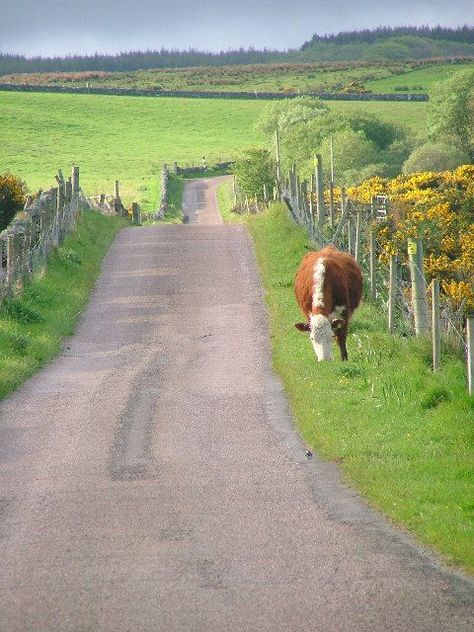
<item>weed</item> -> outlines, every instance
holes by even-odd
[[[43,317],[37,310],[30,306],[24,301],[20,299],[7,299],[4,303],[3,309],[8,316],[20,323],[30,324],[43,322]]]
[[[445,387],[441,386],[435,386],[430,388],[423,396],[420,403],[422,409],[425,410],[431,409],[437,407],[440,403],[445,401],[449,401],[450,395],[448,391]]]

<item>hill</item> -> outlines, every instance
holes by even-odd
[[[223,66],[249,64],[288,63],[300,63],[326,61],[343,61],[412,60],[439,57],[449,58],[458,57],[474,57],[474,27],[464,26],[456,29],[439,27],[405,27],[395,28],[381,27],[377,29],[338,33],[333,35],[314,35],[298,49],[283,51],[250,48],[217,52],[208,52],[191,49],[186,51],[166,50],[121,52],[115,55],[98,55],[70,56],[46,58],[40,57],[29,58],[0,51],[0,75],[15,73],[99,71],[111,72],[118,71],[126,72],[154,68],[177,68],[203,66]]]

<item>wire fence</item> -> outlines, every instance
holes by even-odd
[[[234,175],[233,184],[233,212],[245,214],[260,213],[273,201],[281,201],[285,203],[294,222],[306,229],[311,244],[316,250],[330,244],[353,255],[363,272],[366,297],[377,303],[387,315],[387,325],[390,333],[405,336],[431,336],[433,349],[433,371],[440,367],[440,349],[465,356],[467,364],[468,388],[470,394],[474,394],[474,318],[465,317],[462,304],[457,310],[447,301],[440,298],[440,292],[435,292],[436,278],[429,287],[423,271],[423,245],[421,240],[407,240],[407,251],[396,255],[388,253],[377,237],[381,224],[391,219],[391,203],[386,195],[375,195],[368,205],[347,197],[344,187],[339,189],[331,181],[329,190],[324,191],[321,159],[317,155],[314,172],[309,181],[301,180],[298,175],[296,165],[292,165],[286,177],[282,173],[279,152],[279,140],[276,134],[276,175],[272,193],[266,184],[260,194],[250,198],[241,191]]]
[[[389,332],[408,336],[431,336],[433,348],[433,369],[438,370],[440,349],[456,353],[466,358],[469,394],[474,394],[474,333],[474,318],[464,315],[463,304],[456,309],[439,295],[439,285],[435,279],[429,286],[426,281],[423,268],[423,245],[421,240],[407,240],[407,252],[390,255],[377,238],[377,230],[382,222],[391,218],[390,201],[385,195],[375,195],[369,205],[348,198],[343,187],[335,202],[335,184],[331,183],[329,192],[324,193],[322,168],[316,163],[314,173],[309,182],[298,178],[296,166],[292,166],[288,175],[284,177],[281,172],[277,138],[277,176],[272,199],[278,199],[285,203],[293,220],[306,229],[312,246],[318,249],[330,244],[353,255],[363,270],[365,281],[365,295],[383,308],[387,315]],[[252,209],[247,199],[247,211],[259,212],[259,204],[256,200]],[[268,196],[265,190],[263,198],[268,202]]]

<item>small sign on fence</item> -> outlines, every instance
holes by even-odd
[[[408,255],[416,255],[417,253],[417,242],[412,240],[408,240],[407,251]]]

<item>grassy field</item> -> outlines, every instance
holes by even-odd
[[[393,93],[428,92],[433,84],[433,83],[447,79],[455,72],[465,68],[469,68],[474,69],[474,62],[458,65],[448,64],[428,65],[424,67],[393,74],[384,78],[374,79],[365,83],[365,87],[373,92],[380,93]]]
[[[290,221],[284,207],[277,205],[265,214],[246,218],[254,240],[270,315],[274,368],[283,379],[299,429],[307,444],[325,458],[338,462],[348,481],[363,493],[371,504],[416,535],[426,544],[438,549],[448,560],[474,573],[474,532],[472,492],[474,477],[474,460],[472,424],[474,413],[474,398],[467,395],[464,361],[460,358],[446,355],[440,373],[433,374],[430,368],[429,344],[419,340],[388,336],[382,309],[366,303],[356,313],[348,340],[349,362],[317,363],[308,337],[294,330],[293,323],[301,321],[292,290],[294,273],[307,245],[307,235]]]
[[[0,93],[0,173],[9,170],[25,179],[31,191],[54,185],[53,175],[58,168],[68,169],[72,164],[80,165],[82,186],[88,195],[113,191],[113,180],[120,179],[122,195],[127,205],[137,199],[146,210],[155,210],[159,195],[158,178],[163,163],[177,161],[182,164],[200,164],[203,154],[209,164],[220,159],[231,158],[249,146],[263,144],[263,140],[254,128],[254,123],[267,102],[262,100],[248,101],[237,100],[189,99],[12,93]],[[340,111],[360,109],[376,113],[382,118],[410,125],[416,133],[424,133],[426,103],[382,103],[332,102],[329,106]]]
[[[0,80],[22,83],[80,86],[116,87],[163,90],[183,90],[235,92],[239,91],[262,92],[331,91],[337,91],[354,81],[364,84],[367,89],[377,93],[396,92],[395,87],[406,87],[408,92],[426,92],[434,81],[447,77],[466,65],[474,66],[473,61],[461,64],[418,62],[341,62],[333,63],[264,64],[212,67],[176,68],[118,72],[41,73],[3,76]]]
[[[129,223],[126,219],[110,218],[94,212],[87,212],[80,217],[76,231],[67,237],[63,245],[51,256],[45,276],[32,282],[24,290],[21,297],[4,302],[0,310],[0,399],[13,390],[54,356],[59,351],[62,338],[73,334],[75,325],[89,297],[90,292],[99,274],[102,260],[117,232]]]
[[[164,162],[199,163],[204,154],[209,163],[232,156],[248,146],[262,141],[253,125],[265,102],[97,96],[12,93],[0,93],[0,173],[9,170],[25,179],[31,191],[54,185],[53,175],[59,167],[66,169],[73,164],[80,165],[82,186],[88,195],[112,191],[115,178],[121,181],[123,196],[127,204],[135,199],[150,209],[158,199],[157,178]]]

